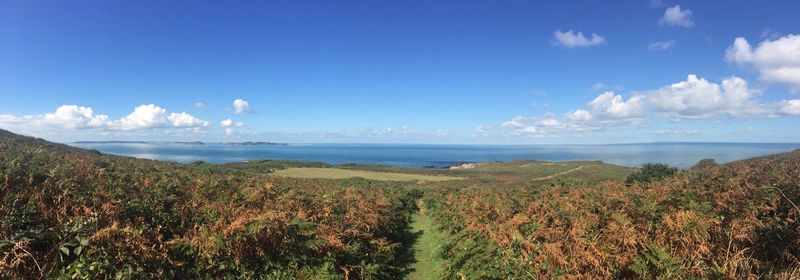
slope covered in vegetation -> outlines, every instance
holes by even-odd
[[[265,161],[220,165],[202,163],[182,164],[113,156],[21,136],[0,130],[0,278],[99,278],[380,279],[406,278],[413,267],[415,249],[427,247],[423,260],[440,266],[431,274],[450,279],[527,279],[565,276],[575,278],[795,278],[800,274],[800,164],[800,151],[740,161],[722,165],[706,164],[685,172],[655,165],[637,170],[595,162],[552,163],[529,161],[478,164],[468,169],[439,170],[360,165],[335,166],[311,162]],[[336,179],[292,178],[271,174],[276,170],[302,167],[457,177],[461,180],[401,182],[358,178]],[[410,218],[421,204],[426,224],[410,226]]]
[[[390,278],[402,276],[404,267],[399,259],[400,243],[408,223],[408,213],[414,210],[420,192],[402,188],[396,183],[365,182],[358,180],[303,180],[275,177],[207,164],[185,165],[105,155],[0,131],[0,278],[30,278],[62,276],[72,278],[179,278],[183,279],[233,277],[256,278]]]
[[[768,278],[797,279],[800,275],[800,192],[800,150],[789,153],[757,158],[687,171],[659,180],[669,168],[648,166],[629,177],[628,184],[612,181],[596,184],[562,180],[541,188],[510,186],[503,188],[478,188],[471,186],[456,185],[427,191],[425,200],[427,209],[441,230],[450,235],[441,256],[447,263],[445,268],[448,278],[462,277],[492,279],[546,278],[564,276],[587,278],[657,278],[662,279],[685,278]]]

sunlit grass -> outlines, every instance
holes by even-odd
[[[412,174],[398,173],[382,172],[358,170],[334,168],[287,168],[289,169],[280,170],[273,173],[274,175],[279,176],[299,178],[315,178],[340,179],[358,177],[371,180],[394,181],[415,181],[419,180],[432,181],[438,181],[457,180],[462,178],[449,176],[439,176]]]

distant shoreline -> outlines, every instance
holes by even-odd
[[[272,142],[263,142],[259,141],[255,142],[250,141],[246,142],[208,142],[208,143],[200,141],[76,141],[70,143],[75,144],[171,144],[194,145],[221,144],[224,145],[250,146],[263,145],[278,145],[282,146],[289,145],[288,143]]]
[[[748,144],[674,143],[611,145],[506,146],[458,145],[322,144],[294,144],[280,145],[252,142],[230,143],[226,144],[220,143],[200,145],[176,144],[105,144],[95,141],[94,144],[72,144],[84,148],[95,149],[107,153],[137,157],[187,163],[199,160],[212,163],[228,163],[248,160],[277,159],[324,162],[331,164],[357,163],[409,167],[439,168],[468,163],[496,161],[530,160],[545,161],[596,160],[611,164],[634,167],[646,162],[659,162],[688,169],[703,158],[712,158],[721,163],[799,149],[800,144]]]
[[[662,141],[640,142],[602,143],[562,143],[558,144],[550,143],[521,144],[513,143],[498,143],[494,144],[476,143],[397,143],[389,142],[385,143],[379,142],[374,143],[370,142],[282,142],[256,141],[230,142],[177,141],[160,141],[162,140],[150,141],[120,140],[110,140],[106,141],[84,141],[58,142],[65,144],[175,144],[198,145],[218,144],[227,145],[352,145],[375,146],[453,146],[476,147],[536,147],[559,146],[615,146],[638,145],[662,145],[666,144],[675,145],[701,145],[705,144],[714,145],[740,145],[744,144],[751,145],[800,145],[800,142],[741,142],[687,141]]]

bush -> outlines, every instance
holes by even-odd
[[[678,168],[669,166],[670,165],[659,163],[644,163],[640,169],[627,177],[625,181],[626,185],[630,186],[636,183],[648,183],[658,181],[665,178],[672,176],[678,172]]]
[[[668,279],[679,278],[681,270],[680,261],[673,258],[665,248],[655,245],[650,245],[647,250],[640,255],[636,256],[628,267],[639,279]]]
[[[714,159],[708,158],[706,158],[699,161],[695,165],[690,168],[692,170],[699,170],[712,167],[718,166],[718,164]]]

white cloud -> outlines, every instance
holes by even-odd
[[[485,126],[480,126],[476,128],[475,127],[474,131],[477,135],[485,137],[490,135],[489,131],[489,127]]]
[[[654,131],[658,134],[669,135],[692,135],[697,134],[700,132],[697,130],[689,130],[669,129],[663,129],[665,130],[660,130]]]
[[[560,45],[567,48],[584,47],[588,47],[602,45],[606,44],[605,38],[597,34],[592,33],[589,39],[580,32],[575,33],[571,30],[564,32],[557,30],[554,33],[555,41]]]
[[[574,110],[567,113],[566,118],[572,120],[602,120],[639,118],[649,114],[656,113],[673,118],[701,118],[719,115],[739,116],[754,115],[767,115],[775,113],[767,106],[760,104],[757,99],[759,92],[749,88],[746,81],[737,77],[731,77],[723,80],[721,84],[712,83],[695,75],[688,75],[686,80],[668,85],[658,89],[637,93],[625,100],[623,96],[610,91],[599,95],[588,103],[588,110]]]
[[[521,136],[539,138],[550,137],[568,133],[578,135],[591,132],[596,132],[609,127],[640,123],[640,119],[606,119],[608,120],[595,119],[587,110],[575,110],[568,113],[560,120],[554,117],[548,116],[536,117],[518,116],[498,126],[481,126],[475,129],[476,134],[483,136],[490,136],[493,134],[500,134],[510,136]]]
[[[241,122],[235,122],[231,119],[228,119],[220,121],[220,125],[224,127],[239,127],[243,126],[243,123]]]
[[[108,121],[108,115],[95,115],[91,107],[86,107],[75,105],[62,105],[53,113],[48,113],[44,115],[43,120],[46,124],[59,125],[69,128],[84,128],[101,127],[107,125]]]
[[[229,118],[224,120],[220,121],[220,126],[224,127],[224,131],[226,135],[232,135],[236,133],[236,131],[235,127],[242,127],[244,124],[241,122],[236,122]]]
[[[739,37],[735,39],[733,45],[728,48],[725,55],[725,60],[732,63],[754,67],[759,73],[760,79],[768,82],[788,84],[793,87],[793,91],[800,91],[800,35],[791,34],[774,40],[768,39],[762,42],[754,49],[745,38]]]
[[[580,131],[584,129],[583,127],[576,123],[570,122],[563,122],[551,117],[532,117],[518,116],[500,125],[499,129],[504,133],[514,136],[524,136],[543,137],[557,132],[572,131]],[[482,126],[475,130],[482,135],[488,135],[491,130],[495,130],[495,128]]]
[[[749,88],[747,81],[738,77],[731,77],[724,79],[719,83],[710,82],[695,75],[688,75],[686,80],[675,83],[653,90],[636,93],[626,99],[621,95],[610,91],[600,94],[589,102],[585,108],[568,111],[560,120],[549,116],[539,117],[518,116],[497,126],[482,126],[475,131],[484,136],[496,131],[510,135],[544,137],[562,133],[579,133],[602,130],[607,128],[626,125],[637,125],[654,118],[679,119],[696,119],[718,117],[753,117],[800,116],[800,99],[784,100],[773,102],[764,102],[759,99],[760,92]]]
[[[166,115],[166,110],[153,104],[141,105],[135,108],[134,111],[127,116],[119,120],[116,126],[120,129],[125,130],[144,129],[148,128],[165,127],[168,122]]]
[[[89,128],[101,128],[109,125],[109,119],[107,115],[95,115],[91,107],[87,107],[75,105],[63,105],[57,108],[55,112],[38,115],[26,115],[22,116],[6,115],[0,115],[0,127],[11,128],[19,127],[32,129],[35,128],[43,128],[47,127],[52,128],[82,129]]]
[[[692,11],[688,9],[682,10],[679,4],[673,7],[667,8],[662,18],[659,19],[659,24],[663,26],[664,25],[685,27],[687,28],[694,25],[692,18]]]
[[[601,94],[591,101],[588,104],[594,115],[610,118],[625,118],[634,117],[640,115],[643,109],[642,96],[632,96],[627,101],[623,100],[622,96],[610,91]]]
[[[116,127],[123,130],[146,129],[150,128],[165,127],[168,123],[166,110],[153,104],[141,105],[135,108],[133,112],[118,121],[115,126]]]
[[[255,113],[255,111],[253,110],[248,102],[242,99],[235,99],[233,102],[234,109],[236,114],[248,114]]]
[[[699,79],[694,75],[689,75],[686,81],[675,83],[650,92],[648,92],[648,101],[652,108],[657,111],[680,116],[701,117],[716,113],[721,110],[728,109],[729,106],[740,107],[738,103],[745,102],[749,99],[749,93],[745,82],[744,88],[732,86],[734,91],[730,94],[725,94],[718,84],[711,83],[704,79]],[[723,82],[733,85],[743,81],[742,79],[734,77]],[[729,99],[734,102],[728,102]]]
[[[780,113],[790,115],[800,115],[800,99],[793,99],[791,100],[782,100],[779,104],[779,105],[778,109]]]
[[[734,116],[760,116],[771,115],[775,113],[769,106],[762,104],[758,99],[760,92],[750,88],[745,80],[735,76],[724,79],[720,84],[710,82],[691,73],[686,80],[668,85],[655,90],[647,91],[639,94],[648,112],[659,113],[672,118],[703,118],[721,115]]]
[[[196,102],[194,105],[194,107],[198,109],[202,109],[206,108],[206,105],[202,102]]]
[[[525,123],[521,122],[525,119],[522,117],[515,117],[517,118],[513,118],[513,119],[503,123],[501,126],[507,128],[516,128],[523,127]]]
[[[587,121],[591,121],[593,118],[592,114],[586,110],[578,109],[579,110],[574,110],[567,113],[565,117],[568,121],[574,121],[578,122]]]
[[[201,120],[191,115],[184,112],[179,113],[171,113],[167,118],[172,124],[172,126],[177,128],[196,127],[206,127],[210,125],[210,123],[206,121]]]
[[[36,115],[25,115],[21,116],[7,115],[0,115],[0,127],[20,131],[36,133],[43,131],[59,131],[75,129],[97,129],[105,131],[119,130],[126,131],[155,128],[193,128],[197,129],[207,127],[209,123],[184,112],[178,113],[169,113],[164,109],[153,104],[137,106],[132,113],[118,120],[112,120],[106,115],[96,115],[91,107],[87,107],[75,105],[63,105],[57,108],[55,112]]]
[[[660,41],[649,44],[647,48],[650,51],[663,51],[671,49],[675,47],[676,43],[674,40],[670,40],[666,41]]]
[[[191,115],[184,112],[178,113],[167,113],[167,110],[152,103],[147,105],[141,105],[135,108],[133,112],[119,120],[112,123],[110,128],[124,130],[131,130],[157,128],[173,127],[178,128],[191,128],[206,127],[210,125],[209,122],[198,119]]]

